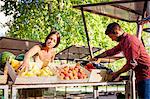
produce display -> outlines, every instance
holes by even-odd
[[[84,67],[80,66],[80,63],[74,64],[64,64],[62,65],[51,63],[49,66],[41,68],[36,62],[31,62],[29,63],[29,67],[28,71],[24,69],[20,71],[18,68],[19,68],[22,63],[22,61],[19,61],[15,59],[11,59],[11,63],[10,61],[11,66],[12,66],[18,75],[18,77],[45,77],[56,76],[58,80],[58,81],[62,81],[67,80],[67,81],[76,80],[80,80],[80,81],[88,79],[92,78],[90,79],[93,79],[89,81],[93,82],[91,81],[99,81],[97,82],[106,81],[110,81],[112,78],[110,74],[110,70],[102,65],[100,65],[96,64],[96,65],[92,63],[87,63]],[[96,78],[97,80],[92,80]],[[95,78],[93,78],[94,76]],[[98,68],[100,69],[97,69]]]
[[[58,71],[58,75],[61,80],[69,80],[80,79],[84,79],[88,77],[87,75],[83,69],[84,68],[80,68],[82,67],[78,64],[74,65],[76,66],[65,66],[59,69]]]
[[[10,62],[10,63],[14,69],[16,72],[20,66],[22,62],[15,59],[12,59]]]
[[[53,71],[48,67],[50,66],[44,67],[42,68],[38,66],[36,62],[31,62],[29,63],[30,67],[29,65],[29,70],[27,71],[23,70],[19,71],[18,69],[22,63],[22,61],[19,61],[15,59],[12,59],[10,63],[14,69],[16,71],[17,71],[18,76],[24,77],[25,76],[29,77],[38,76],[54,76],[54,75]]]
[[[20,54],[18,55],[17,55],[15,59],[19,61],[23,61],[25,55],[24,54]]]
[[[86,69],[90,72],[93,70],[91,69],[96,69],[96,67],[94,67],[92,63],[88,63],[83,67]]]

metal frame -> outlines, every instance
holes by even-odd
[[[89,37],[87,28],[85,19],[84,12],[85,11],[93,13],[100,15],[101,15],[117,19],[128,22],[136,22],[137,24],[137,34],[136,32],[137,37],[141,40],[141,36],[142,30],[143,25],[141,25],[138,23],[138,20],[142,20],[145,16],[144,16],[147,6],[148,1],[150,1],[150,0],[132,0],[128,1],[121,1],[105,2],[92,4],[88,4],[80,5],[73,6],[73,8],[77,8],[77,9],[81,10],[82,17],[84,25],[86,35],[87,39],[88,47],[89,45],[89,51],[91,55],[89,56],[93,57],[92,51],[91,49]],[[118,16],[113,16],[109,14],[107,14],[95,12],[92,10],[87,9],[83,9],[83,7],[96,6],[109,5],[121,3],[120,4],[128,3],[141,2],[141,1],[145,1],[144,5],[143,12],[142,14],[128,8],[121,6],[119,6],[119,8],[124,10],[140,15],[138,16],[142,16],[138,18],[140,19],[137,19],[137,21],[132,21],[117,17]]]
[[[89,47],[81,46],[71,45],[73,46],[70,46],[67,48],[63,50],[56,54],[55,59],[55,60],[60,59],[58,60],[68,60],[73,61],[77,59],[82,59],[88,56],[89,55],[91,55],[91,53],[87,53],[89,49]],[[93,49],[94,50],[93,53],[95,53],[101,50],[101,48],[96,47],[92,47],[94,48],[91,48],[91,51]],[[69,58],[70,55],[68,54],[79,55],[79,57],[78,57],[74,58],[76,57]],[[58,56],[61,55],[62,55],[65,54],[68,56],[64,59],[63,59],[60,57]],[[76,52],[74,51],[72,52],[71,48],[72,49],[75,48],[74,50],[76,49],[81,51]],[[87,52],[81,52],[82,48],[83,50],[87,50]],[[84,55],[81,55],[82,54]],[[83,57],[80,57],[81,56]]]
[[[94,99],[95,99],[99,96],[98,91],[98,86],[102,86],[117,85],[124,85],[127,83],[124,81],[120,82],[86,82],[82,83],[84,82],[70,83],[57,83],[51,84],[53,83],[47,84],[34,84],[22,85],[24,84],[20,85],[22,84],[18,85],[12,85],[11,88],[12,86],[11,90],[12,88],[11,93],[12,96],[11,99],[17,99],[17,90],[20,89],[36,88],[44,88],[57,87],[61,87],[76,86],[93,86],[93,95]]]
[[[0,85],[0,89],[4,90],[3,91],[3,93],[4,99],[9,99],[8,94],[9,86],[7,85]]]
[[[79,5],[73,6],[73,8],[76,8],[82,11],[84,6],[85,7],[92,6],[90,7],[95,6],[109,5],[121,3],[119,4],[123,3],[121,4],[126,3],[131,3],[145,1],[145,5],[146,5],[149,0],[131,0],[127,1],[128,0],[124,1],[120,1],[106,2],[97,3],[93,4],[89,4]],[[91,10],[87,9],[85,9],[83,10],[89,12],[94,13],[100,15],[101,15],[113,18],[118,19],[123,21],[132,22],[137,22],[135,21],[131,21],[121,18],[108,14],[101,13],[95,12]],[[147,6],[144,6],[143,13],[142,14],[140,13],[125,7],[121,6],[119,6],[119,8],[133,13],[140,15],[143,17],[144,17],[144,13],[146,10],[146,8]]]

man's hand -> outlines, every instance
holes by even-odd
[[[101,58],[91,58],[90,61],[93,62],[100,63],[101,62]]]
[[[91,58],[90,61],[97,61],[99,59],[95,58]]]
[[[114,72],[110,73],[112,76],[112,81],[119,77],[120,73],[119,75],[117,72]]]

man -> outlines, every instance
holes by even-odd
[[[150,99],[150,65],[150,57],[146,51],[141,41],[135,36],[125,33],[122,29],[119,24],[114,22],[108,25],[106,30],[105,33],[107,35],[113,40],[111,41],[115,41],[119,42],[119,44],[111,49],[110,49],[95,57],[96,59],[108,56],[111,56],[117,54],[122,51],[127,61],[127,62],[121,69],[117,71],[112,73],[113,78],[115,78],[119,76],[120,74],[125,72],[131,69],[133,69],[135,72],[136,80],[138,87],[138,91],[140,99]]]

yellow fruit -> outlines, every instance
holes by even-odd
[[[45,76],[53,76],[54,74],[50,69],[49,67],[45,67],[40,70],[41,72],[40,76],[44,75]]]
[[[26,73],[25,76],[30,77],[37,76],[32,72],[30,71]]]
[[[29,70],[32,70],[35,66],[36,68],[36,63],[34,62],[29,62]]]
[[[50,75],[43,70],[42,69],[39,76],[48,76]]]
[[[49,75],[52,76],[54,75],[52,71],[49,71]]]
[[[18,69],[20,65],[20,61],[13,59],[12,58],[11,63],[12,67],[16,70]]]
[[[27,72],[19,72],[18,75],[19,76],[21,77],[25,76]]]
[[[40,68],[36,66],[35,66],[29,71],[31,71],[35,74],[38,74],[36,73],[40,72]]]

